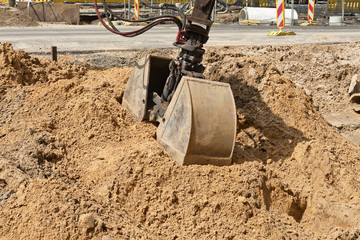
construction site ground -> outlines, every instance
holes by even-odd
[[[237,133],[232,165],[224,167],[210,166],[180,166],[172,160],[156,141],[156,126],[148,122],[137,123],[121,105],[126,84],[136,61],[148,54],[170,57],[177,56],[177,49],[171,46],[177,31],[172,25],[156,28],[142,36],[127,39],[112,35],[98,26],[42,26],[34,28],[0,28],[0,141],[0,239],[99,239],[103,240],[122,239],[360,239],[360,123],[359,116],[350,109],[348,91],[351,79],[360,73],[360,43],[359,28],[353,27],[292,28],[299,35],[280,37],[265,35],[275,27],[242,27],[225,24],[213,28],[203,61],[206,79],[230,83],[234,96],[237,110]],[[51,45],[58,46],[59,52],[58,62],[51,61],[49,55]]]

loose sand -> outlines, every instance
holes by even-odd
[[[303,45],[278,47],[268,46],[207,48],[204,62],[207,67],[205,74],[208,79],[230,83],[235,97],[238,119],[237,137],[232,166],[227,167],[205,166],[178,166],[155,141],[156,126],[146,122],[136,123],[120,104],[127,81],[132,71],[131,66],[95,69],[88,64],[74,64],[74,59],[61,57],[58,63],[31,57],[22,51],[14,51],[9,44],[0,44],[0,239],[358,239],[360,235],[360,147],[344,138],[339,130],[332,127],[322,118],[325,113],[341,111],[347,108],[347,88],[353,75],[359,72],[360,42],[340,45]],[[170,55],[175,53],[169,50],[158,54]]]

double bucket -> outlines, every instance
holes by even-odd
[[[164,115],[160,121],[157,131],[157,140],[160,144],[172,158],[182,165],[199,164],[226,165],[230,165],[235,144],[236,130],[236,109],[233,95],[229,84],[207,80],[183,76]],[[169,73],[169,64],[171,60],[164,58],[148,55],[137,63],[129,80],[124,94],[123,105],[137,121],[147,120],[149,116],[149,111],[154,105],[151,99],[152,93],[155,92],[161,95],[164,86]]]

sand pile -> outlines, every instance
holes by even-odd
[[[72,78],[76,75],[80,75],[84,73],[84,69],[77,66],[73,66],[69,64],[57,64],[47,59],[41,59],[30,57],[27,53],[22,50],[14,51],[11,45],[12,44],[4,43],[0,45],[0,82],[2,86],[22,84],[20,85],[30,85],[39,82],[47,83],[56,81],[62,78]]]
[[[30,17],[26,15],[22,12],[19,10],[15,8],[0,6],[0,17],[1,15],[0,22],[0,27],[26,27],[37,26],[38,24],[37,22]]]
[[[126,67],[97,70],[68,65],[64,59],[58,65],[47,60],[32,58],[21,52],[12,50],[11,45],[3,44],[0,49],[0,73],[6,84],[1,96],[0,109],[0,235],[4,239],[64,239],[318,239],[357,239],[360,235],[360,201],[359,164],[360,154],[357,147],[344,139],[326,123],[313,105],[314,100],[292,81],[281,68],[276,67],[265,57],[256,56],[260,51],[246,53],[240,48],[210,48],[206,54],[207,69],[205,74],[209,79],[231,83],[235,98],[238,118],[238,131],[233,165],[226,167],[204,166],[179,166],[163,151],[154,138],[156,127],[150,123],[136,123],[121,106],[121,99],[132,68]]]
[[[266,58],[277,66],[281,72],[287,75],[292,82],[304,89],[305,93],[311,96],[316,106],[321,113],[325,113],[343,110],[348,104],[349,99],[347,93],[351,79],[355,74],[360,72],[360,42],[353,42],[355,43],[332,45],[320,45],[312,44],[304,46],[300,45],[290,46],[276,46],[254,47],[251,50],[255,56],[264,57],[266,54]]]

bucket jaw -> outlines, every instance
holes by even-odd
[[[181,165],[200,164],[225,165],[230,165],[235,142],[236,130],[236,114],[234,98],[231,90],[229,84],[188,77],[183,77],[173,97],[157,130],[157,139],[161,146]]]
[[[159,125],[157,131],[157,140],[160,144],[172,158],[182,165],[199,164],[230,165],[235,143],[236,131],[236,109],[233,95],[229,84],[184,76],[179,83],[171,100],[163,116],[159,120]],[[138,121],[148,120],[152,107],[156,104],[151,100],[154,93],[160,95],[163,88],[166,82],[166,77],[169,73],[168,66],[171,60],[152,56],[148,56],[138,63],[132,75],[129,80],[124,96],[122,104],[133,116]]]
[[[136,62],[133,72],[128,81],[122,102],[122,106],[138,121],[148,120],[149,118],[150,109],[154,106],[152,99],[152,93],[156,93],[160,95],[166,82],[167,77],[170,73],[169,66],[171,59],[149,55]]]

